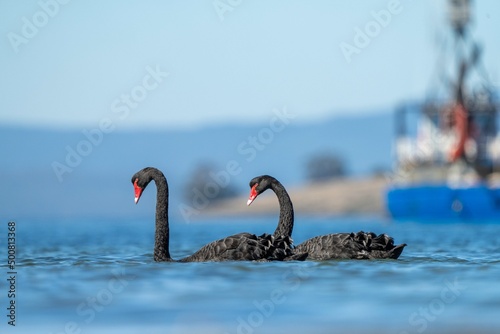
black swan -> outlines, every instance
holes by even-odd
[[[381,259],[386,258],[397,259],[402,252],[406,244],[402,244],[394,246],[393,238],[385,234],[376,235],[375,233],[361,231],[357,233],[341,233],[324,235],[311,238],[296,246],[293,251],[297,254],[308,254],[307,259],[312,260],[347,259]],[[270,188],[275,192],[279,200],[280,206],[280,223],[273,236],[290,237],[293,229],[294,219],[293,205],[287,192],[283,186],[274,178],[268,175],[264,175],[252,179],[250,183],[250,196],[248,200],[248,206],[252,203],[258,195]]]
[[[282,260],[291,260],[300,259],[295,257],[285,238],[280,239],[268,234],[264,234],[260,236],[248,233],[239,233],[213,242],[204,246],[192,255],[182,259],[178,262],[228,261],[248,260],[259,261]],[[154,261],[176,261],[171,258],[169,251],[168,197],[169,196],[167,180],[161,171],[152,167],[147,167],[134,174],[131,181],[133,183],[135,192],[135,203],[137,204],[146,186],[153,180],[157,188],[156,219],[156,224],[154,254]]]

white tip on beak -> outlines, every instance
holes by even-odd
[[[247,204],[248,207],[254,200],[255,199],[248,199]]]
[[[136,205],[138,203],[139,199],[139,197],[135,197],[134,200]]]

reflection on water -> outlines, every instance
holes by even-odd
[[[268,263],[231,262],[225,263],[156,263],[152,261],[154,225],[152,221],[17,221],[18,270],[17,323],[15,333],[92,333],[99,332],[134,333],[138,332],[157,333],[259,333],[276,332],[301,333],[314,331],[320,333],[343,332],[405,333],[462,332],[493,332],[500,327],[500,287],[497,282],[500,275],[500,243],[497,237],[500,225],[484,223],[472,224],[443,224],[389,223],[373,218],[355,219],[351,218],[317,219],[298,216],[293,236],[297,243],[311,236],[335,232],[365,231],[386,232],[393,236],[396,242],[408,244],[399,260]],[[260,217],[256,223],[245,219],[235,219],[219,222],[205,221],[194,224],[171,224],[171,253],[176,259],[188,255],[206,243],[230,234],[246,231],[258,234],[274,231],[276,219]],[[14,332],[3,320],[0,329]],[[0,299],[5,306],[7,299]]]

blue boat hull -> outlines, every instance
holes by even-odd
[[[431,186],[419,185],[421,186],[401,187],[394,187],[388,190],[386,196],[388,210],[392,216],[397,219],[420,219],[431,220],[442,219],[447,220],[454,219],[469,220],[500,219],[500,188],[490,188],[486,186],[481,186],[457,188],[452,188],[445,185]]]

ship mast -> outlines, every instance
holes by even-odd
[[[500,148],[493,152],[498,143],[496,115],[497,109],[493,87],[481,61],[482,49],[473,36],[473,25],[472,0],[447,0],[447,12],[445,29],[441,29],[437,45],[438,55],[437,67],[424,102],[416,105],[402,105],[396,115],[397,136],[396,149],[398,169],[404,171],[399,174],[399,180],[406,183],[423,181],[428,178],[445,181],[452,174],[456,175],[455,180],[459,182],[465,179],[484,179],[494,172],[500,170]],[[415,123],[415,117],[410,117],[416,113],[420,121]]]

